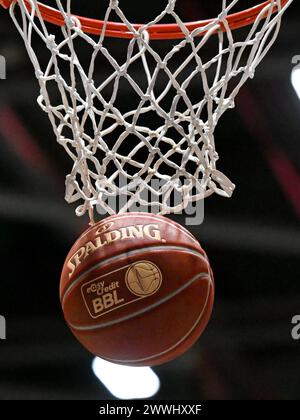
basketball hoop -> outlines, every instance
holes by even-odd
[[[109,37],[124,38],[132,38],[133,34],[128,28],[126,24],[100,20],[74,15],[80,22],[82,31],[89,34],[100,35],[105,27],[105,35]],[[242,11],[225,16],[231,30],[241,28],[249,25],[255,22],[256,18],[271,3],[275,3],[273,9],[273,14],[278,11],[277,1],[267,0],[265,2]],[[153,24],[148,31],[150,39],[181,39],[185,38],[185,34],[182,30],[181,26],[177,24]],[[41,14],[46,22],[61,26],[65,24],[64,16],[60,11],[43,4],[42,2],[38,2],[38,4]],[[215,20],[213,19],[209,19],[200,21],[184,23],[187,30],[191,32],[197,29],[204,28]],[[0,0],[0,4],[5,8],[9,8],[11,4],[19,0]],[[133,28],[138,32],[144,26],[140,24],[132,24]],[[31,0],[23,0],[28,10],[31,10]],[[290,0],[281,0],[281,8],[287,4]],[[111,3],[118,4],[118,0]],[[177,0],[170,2],[175,4]],[[199,33],[203,35],[204,31]],[[223,30],[226,30],[223,25]],[[262,18],[266,16],[262,15]]]
[[[93,209],[97,206],[111,214],[131,210],[136,204],[156,206],[161,215],[182,210],[190,204],[215,192],[230,198],[235,185],[215,167],[218,157],[215,146],[214,132],[219,119],[227,109],[233,108],[236,95],[246,81],[254,76],[255,70],[276,40],[280,27],[282,16],[293,0],[269,0],[243,11],[232,13],[233,8],[240,4],[240,0],[221,0],[217,17],[197,22],[184,23],[175,7],[180,0],[165,0],[160,14],[150,22],[141,24],[131,23],[122,10],[122,0],[107,0],[107,9],[103,21],[72,14],[72,0],[53,0],[54,8],[33,0],[0,0],[2,6],[10,9],[10,15],[23,38],[40,86],[39,105],[48,115],[57,139],[73,161],[73,167],[66,179],[66,200],[70,203],[79,200],[84,203],[75,210],[78,216],[88,211],[93,220]],[[124,39],[128,53],[121,63],[117,60],[117,42],[105,45],[107,37]],[[44,42],[49,58],[46,65],[41,64],[36,51],[36,42]],[[80,40],[92,49],[88,62],[80,57],[75,44]],[[99,62],[109,65],[110,73],[98,79]],[[128,104],[120,103],[119,92],[124,83],[127,87]],[[171,45],[165,41],[167,52],[161,55],[162,42],[153,44],[152,40],[170,40],[179,40]],[[117,196],[124,199],[117,208],[109,204],[109,198]],[[59,104],[52,100],[53,83],[60,98]],[[170,203],[170,195],[175,192],[181,197],[178,203]],[[208,57],[207,49],[211,50],[214,41],[217,52]],[[117,180],[120,175],[126,179],[126,186],[119,185]],[[164,184],[154,188],[151,182],[156,178]],[[241,28],[239,35],[236,40],[232,31]],[[174,23],[161,23],[166,16]],[[61,27],[60,34],[50,23]],[[111,15],[116,16],[118,22],[111,21]],[[144,193],[152,194],[150,200]]]

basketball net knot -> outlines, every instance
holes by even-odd
[[[110,0],[110,8],[113,9],[113,10],[118,8],[119,6],[119,0]]]
[[[178,0],[168,0],[168,4],[166,8],[166,13],[171,14],[173,13],[175,8],[176,2]]]

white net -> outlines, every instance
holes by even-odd
[[[89,211],[91,218],[95,207],[111,214],[131,210],[137,206],[151,206],[151,210],[163,214],[180,211],[191,203],[215,193],[230,197],[235,186],[216,166],[218,156],[215,145],[214,132],[219,119],[226,110],[233,107],[236,95],[247,79],[253,77],[256,68],[275,40],[278,33],[283,13],[292,1],[268,0],[251,25],[233,32],[228,22],[228,16],[240,4],[239,0],[219,1],[219,14],[215,19],[191,31],[181,19],[176,7],[180,0],[166,0],[161,2],[161,13],[150,22],[138,28],[133,27],[121,8],[128,0],[108,0],[103,27],[99,36],[87,34],[83,31],[79,20],[72,15],[72,0],[52,2],[62,14],[65,25],[59,28],[44,22],[37,0],[19,0],[10,7],[11,15],[24,40],[40,86],[39,104],[49,117],[58,142],[66,151],[72,160],[72,168],[66,179],[66,199],[69,203],[82,200],[76,211],[79,216]],[[167,21],[177,23],[183,39],[172,41],[155,41],[150,39],[151,26]],[[110,39],[105,35],[107,21],[123,22],[132,36],[126,40]],[[38,48],[41,42],[46,45],[47,60],[40,58]]]

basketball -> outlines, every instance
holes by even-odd
[[[214,296],[213,275],[206,255],[198,242],[187,230],[178,224],[164,217],[145,213],[127,213],[109,217],[91,227],[81,235],[66,258],[61,277],[60,290],[60,298],[66,322],[77,339],[93,354],[114,363],[136,366],[152,366],[170,361],[185,352],[199,337],[205,328],[211,314]]]

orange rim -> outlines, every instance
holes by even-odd
[[[227,22],[232,30],[244,27],[254,23],[257,17],[272,0],[267,1],[243,11],[232,14],[227,17]],[[184,39],[185,36],[177,24],[157,24],[150,27],[148,31],[150,39]],[[97,35],[101,35],[104,25],[104,21],[75,15],[73,16],[80,20],[82,30],[86,33]],[[106,26],[105,35],[109,37],[130,39],[134,36],[123,23],[107,22]],[[41,14],[45,21],[60,26],[64,26],[64,19],[61,13],[57,10],[38,2]],[[195,22],[189,22],[185,24],[190,33],[196,29],[203,28],[210,23],[214,21],[214,18]],[[0,0],[0,5],[7,9],[13,3],[19,0]],[[144,25],[141,24],[132,24],[137,31]],[[28,0],[24,0],[26,6],[30,11],[31,7]],[[284,7],[288,0],[282,0],[281,7]],[[278,7],[274,6],[273,14],[278,11]],[[204,30],[199,36],[205,34]],[[267,17],[267,14],[261,18]]]

